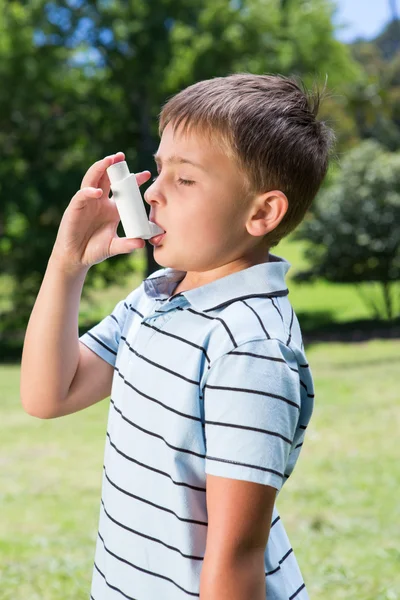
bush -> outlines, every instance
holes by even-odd
[[[396,312],[393,290],[393,283],[399,280],[400,270],[400,153],[392,153],[385,151],[376,141],[365,141],[347,153],[343,158],[341,168],[335,175],[331,185],[320,193],[314,210],[295,234],[294,238],[305,240],[310,243],[305,253],[311,268],[298,274],[296,280],[308,280],[318,277],[337,283],[348,283],[377,282],[382,286],[385,315],[391,320]],[[378,315],[383,311],[369,295],[365,299]]]

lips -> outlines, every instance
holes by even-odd
[[[157,246],[162,240],[166,234],[164,233],[162,234],[156,235],[149,239],[149,242],[153,245]]]
[[[149,242],[153,245],[158,245],[164,236],[166,232],[163,226],[159,223],[153,218],[152,218],[150,214],[149,219],[149,221],[155,224],[159,227],[164,230],[164,233],[163,234],[159,234],[149,239]]]

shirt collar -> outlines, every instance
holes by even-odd
[[[254,296],[274,297],[288,295],[288,290],[285,280],[285,276],[291,265],[287,260],[269,253],[269,262],[258,264],[228,275],[196,288],[181,292],[172,298],[178,298],[182,295],[197,310],[205,312],[214,310],[239,299],[244,299]],[[144,282],[144,290],[152,299],[164,300],[170,297],[177,285],[184,277],[187,272],[167,267],[161,275],[153,277],[149,276]]]

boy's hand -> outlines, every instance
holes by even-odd
[[[70,273],[88,270],[90,266],[117,254],[128,253],[137,248],[145,247],[145,241],[139,238],[121,238],[117,236],[116,232],[120,217],[114,201],[109,197],[110,189],[110,182],[106,170],[110,165],[126,159],[124,153],[118,152],[117,154],[108,156],[92,165],[88,170],[83,178],[80,189],[73,197],[63,215],[53,249],[51,258],[60,266]],[[146,182],[151,175],[148,170],[135,175],[139,186]]]

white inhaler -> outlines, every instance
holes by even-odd
[[[164,232],[162,228],[148,220],[143,200],[136,179],[135,174],[130,172],[126,161],[121,161],[112,165],[106,169],[116,205],[126,237],[133,238],[149,239]]]

